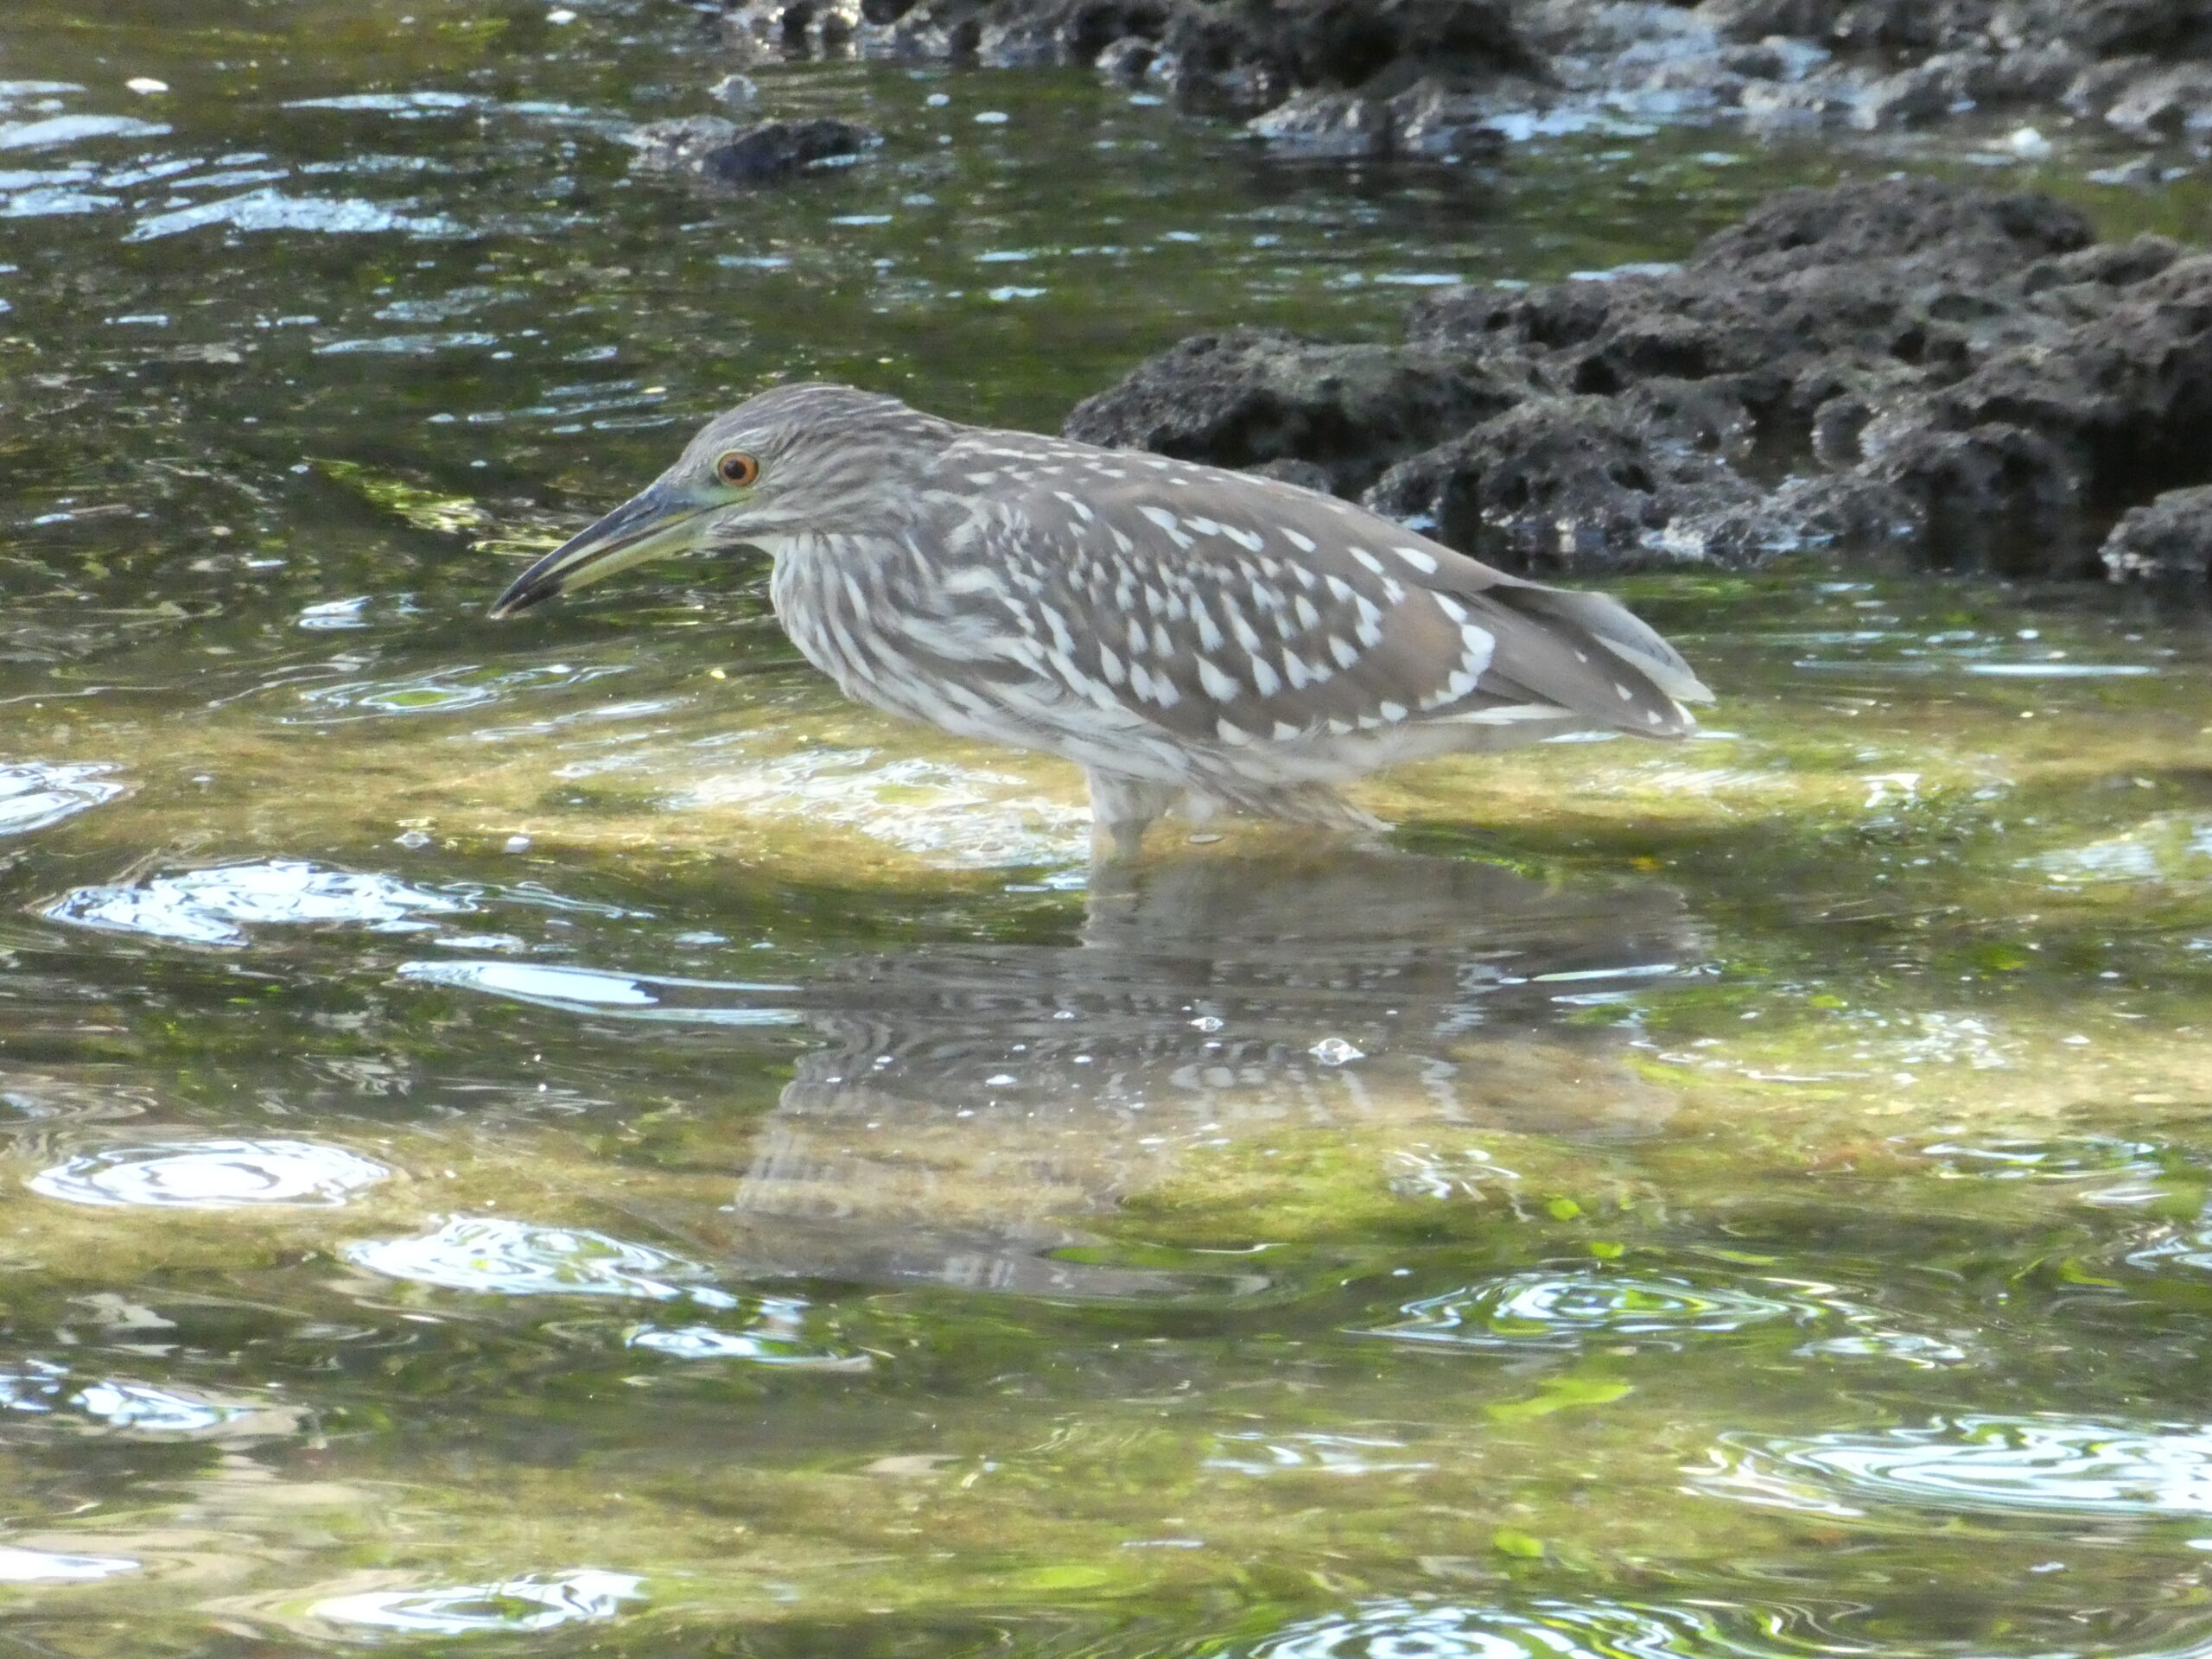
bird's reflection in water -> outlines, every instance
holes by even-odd
[[[798,999],[829,1045],[804,1058],[762,1134],[734,1205],[717,1219],[715,1247],[753,1271],[1104,1297],[1233,1293],[1264,1282],[1252,1274],[1168,1273],[1068,1260],[1082,1215],[1161,1179],[1191,1147],[1330,1126],[1439,1123],[1581,1135],[1628,1135],[1656,1128],[1669,1103],[1622,1065],[1618,1026],[1573,1017],[1691,969],[1702,946],[1676,893],[1656,884],[1552,887],[1497,867],[1370,849],[1294,860],[1202,856],[1140,872],[1093,894],[1075,945],[946,947],[851,962]]]

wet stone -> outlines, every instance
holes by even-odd
[[[1314,160],[1344,160],[1380,157],[1389,153],[1393,143],[1389,111],[1381,104],[1350,93],[1322,92],[1303,92],[1249,123],[1246,129],[1279,154]]]
[[[2102,547],[2101,557],[2112,580],[2202,587],[2212,571],[2212,487],[2202,486],[2163,493],[2150,504],[2131,509],[2114,527]]]
[[[855,123],[828,118],[800,121],[773,121],[743,128],[716,116],[696,116],[642,125],[631,137],[639,151],[632,166],[639,172],[678,175],[718,186],[741,188],[785,181],[813,168],[853,161],[882,143],[880,133]]]

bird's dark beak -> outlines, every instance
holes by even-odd
[[[506,618],[544,601],[645,562],[690,551],[705,518],[706,506],[658,482],[531,565],[505,589],[490,609],[493,619]]]

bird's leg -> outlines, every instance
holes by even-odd
[[[1092,818],[1091,855],[1094,864],[1132,860],[1139,854],[1145,829],[1166,811],[1176,791],[1171,787],[1091,768],[1088,772]]]

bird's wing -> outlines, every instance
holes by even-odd
[[[1062,445],[1020,466],[1002,464],[1012,490],[998,497],[997,527],[1006,602],[1035,660],[1088,702],[1116,705],[1185,739],[1235,745],[1287,741],[1414,724],[1485,727],[1488,743],[1576,728],[1611,728],[1655,738],[1682,736],[1696,725],[1683,703],[1712,696],[1677,652],[1640,620],[1605,595],[1550,588],[1507,575],[1351,504],[1274,481],[1145,454]]]

